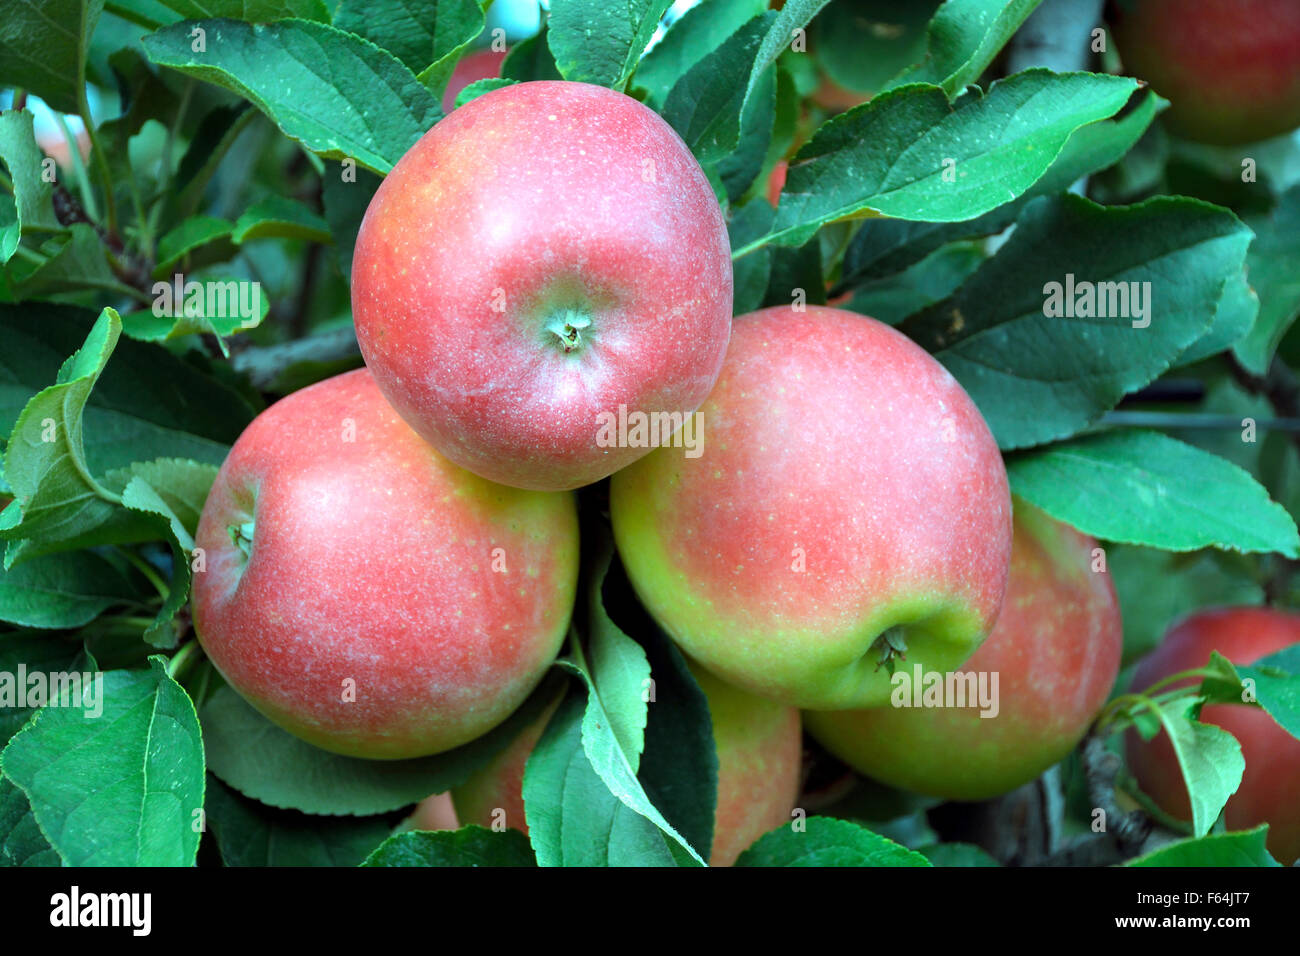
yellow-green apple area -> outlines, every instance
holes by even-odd
[[[1117,597],[1097,542],[1017,499],[1009,579],[1005,600],[990,636],[960,668],[960,672],[996,678],[994,707],[982,709],[968,700],[962,707],[942,698],[938,707],[914,706],[913,669],[903,662],[896,673],[908,676],[900,701],[870,710],[806,712],[805,725],[814,738],[857,771],[897,787],[950,799],[970,801],[995,797],[1033,780],[1071,752],[1107,699],[1118,674],[1122,647],[1122,626]]]
[[[1002,604],[1011,549],[1011,504],[1003,460],[980,412],[950,373],[911,340],[883,324],[846,311],[810,306],[805,309],[775,307],[737,318],[719,381],[701,410],[706,452],[688,459],[680,448],[661,448],[613,476],[610,491],[610,514],[618,549],[637,594],[669,635],[701,665],[737,687],[795,706],[819,710],[887,705],[892,688],[881,662],[902,653],[910,663],[945,671],[961,665],[984,641]]]

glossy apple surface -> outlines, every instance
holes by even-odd
[[[1293,0],[1115,0],[1110,7],[1112,30],[1126,73],[1144,80],[1172,103],[1163,119],[1174,132],[1191,139],[1220,144],[1254,142],[1300,127],[1300,4]]]
[[[1118,673],[1122,649],[1122,622],[1113,583],[1094,553],[1098,542],[1016,499],[1012,558],[1006,598],[991,635],[959,671],[985,676],[985,687],[997,691],[984,700],[994,706],[894,707],[894,703],[916,703],[914,672],[906,660],[897,665],[909,682],[896,685],[899,697],[888,705],[867,710],[805,713],[805,724],[813,737],[859,772],[894,786],[949,799],[980,800],[1002,794],[1030,781],[1064,758],[1076,745],[1106,701]]]
[[[521,491],[492,484],[453,465],[421,440],[387,404],[364,368],[320,382],[278,401],[254,420],[237,441],[215,480],[195,536],[206,566],[193,577],[194,624],[203,648],[232,687],[272,721],[311,743],[342,754],[376,758],[415,757],[449,750],[490,730],[524,701],[558,651],[572,611],[578,567],[578,521],[572,495]]]
[[[1011,506],[1004,464],[989,429],[968,395],[944,367],[904,335],[870,318],[841,310],[810,306],[804,312],[780,306],[737,318],[722,375],[702,410],[703,438],[699,456],[688,459],[683,448],[662,448],[613,476],[609,507],[619,552],[639,598],[674,640],[702,665],[735,686],[791,705],[817,709],[861,708],[889,701],[889,673],[878,666],[885,651],[884,633],[915,662],[944,671],[964,663],[986,637],[1001,606],[1011,549]]]
[[[650,450],[601,436],[600,419],[624,408],[645,413],[694,411],[710,392],[725,351],[731,319],[732,277],[729,242],[721,210],[699,165],[674,131],[656,113],[622,93],[582,83],[540,80],[491,91],[449,114],[404,155],[379,188],[360,226],[352,272],[352,301],[358,341],[381,389],[412,427],[455,463],[495,482],[533,489],[571,489],[603,478]]]

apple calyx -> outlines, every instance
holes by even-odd
[[[592,324],[590,315],[572,308],[561,308],[546,325],[547,330],[557,337],[565,354],[579,350],[583,344],[581,332]]]
[[[234,545],[243,553],[245,560],[251,559],[252,548],[255,526],[255,522],[249,521],[241,524],[228,526],[228,532]]]
[[[907,647],[902,626],[895,625],[886,629],[876,638],[868,652],[869,654],[874,651],[878,656],[875,670],[880,670],[883,666],[892,678],[898,660],[906,660]]]

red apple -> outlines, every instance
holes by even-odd
[[[1156,92],[1172,101],[1164,120],[1180,136],[1212,143],[1229,144],[1261,140],[1300,127],[1300,4],[1294,0],[1120,0],[1112,3],[1110,21],[1125,72],[1149,82]]]
[[[615,537],[630,580],[648,610],[688,653],[721,678],[750,692],[809,709],[847,709],[887,704],[892,687],[881,659],[906,646],[906,661],[946,671],[963,663],[987,636],[1001,606],[1011,551],[1011,503],[1002,458],[988,427],[968,395],[944,367],[900,332],[864,316],[828,307],[772,307],[737,319],[722,375],[701,411],[703,441],[697,457],[686,457],[682,448],[662,448],[613,476],[609,504]]]
[[[1228,801],[1223,815],[1229,830],[1249,829],[1266,822],[1270,825],[1267,844],[1271,854],[1286,865],[1300,859],[1300,742],[1277,724],[1267,712],[1249,705],[1213,704],[1202,708],[1200,721],[1221,727],[1239,740],[1246,765],[1240,786]],[[1205,666],[1215,650],[1237,665],[1249,665],[1300,641],[1300,614],[1268,607],[1235,607],[1196,612],[1172,628],[1158,647],[1137,666],[1130,686],[1137,692],[1170,675]],[[1166,733],[1145,742],[1131,731],[1127,741],[1128,763],[1141,789],[1171,816],[1191,820],[1191,810],[1181,769]],[[1171,685],[1169,689],[1198,682],[1193,680]]]
[[[675,132],[653,111],[621,93],[588,84],[541,80],[493,90],[445,117],[400,160],[376,193],[360,227],[353,267],[352,301],[359,343],[380,388],[406,420],[449,459],[483,477],[517,487],[564,490],[599,480],[650,450],[601,430],[602,422],[624,410],[645,414],[693,411],[704,400],[717,376],[729,333],[732,296],[731,261],[724,219],[703,171]]]
[[[1034,779],[1073,750],[1107,699],[1118,672],[1122,649],[1122,625],[1114,586],[1094,557],[1096,541],[1016,499],[1011,566],[1005,601],[992,633],[960,671],[981,676],[990,692],[983,710],[971,694],[965,707],[915,707],[925,683],[906,661],[899,663],[892,705],[867,710],[805,713],[805,724],[815,739],[858,771],[896,787],[956,800],[982,800],[1004,793]]]
[[[456,98],[463,89],[472,83],[480,80],[499,77],[502,64],[508,51],[478,50],[465,55],[457,62],[445,88],[442,101],[443,113],[450,113],[455,107]]]
[[[731,866],[743,850],[768,831],[790,821],[801,781],[801,734],[798,710],[747,694],[723,683],[697,667],[691,668],[708,701],[719,764],[714,836],[709,861],[714,866]],[[525,765],[560,697],[503,752],[451,794],[460,822],[512,827],[527,833],[522,793]],[[673,706],[672,702],[658,702],[649,706]]]
[[[440,830],[454,830],[460,828],[449,791],[431,796],[421,801],[406,822],[406,829],[431,831]]]
[[[536,685],[558,651],[570,619],[578,577],[578,526],[572,495],[521,491],[492,484],[451,464],[420,439],[385,402],[368,371],[357,370],[298,391],[264,411],[240,436],[222,467],[205,504],[195,540],[205,562],[193,585],[194,624],[203,648],[230,685],[267,717],[310,743],[338,753],[373,758],[417,757],[447,750],[476,738],[504,720]]]

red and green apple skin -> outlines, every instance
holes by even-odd
[[[455,107],[456,98],[465,87],[480,80],[499,77],[507,51],[479,50],[467,54],[457,61],[452,74],[443,93],[442,106],[444,113],[451,113]]]
[[[984,800],[1030,782],[1066,756],[1077,744],[1108,697],[1118,673],[1122,651],[1122,622],[1114,586],[1095,552],[1098,542],[1017,499],[1010,575],[1002,610],[988,639],[960,670],[997,676],[996,716],[983,717],[979,707],[897,707],[892,704],[867,710],[805,713],[805,725],[814,739],[859,772],[896,787],[954,800]],[[897,667],[911,679],[900,688],[900,701],[915,681],[910,661],[899,661]]]
[[[1242,830],[1269,823],[1268,850],[1287,866],[1300,859],[1300,742],[1275,722],[1267,712],[1250,705],[1214,704],[1203,707],[1199,720],[1225,729],[1240,743],[1245,764],[1242,782],[1225,806],[1224,819],[1229,830]],[[1237,665],[1246,666],[1300,642],[1300,613],[1265,607],[1233,607],[1196,612],[1173,627],[1158,647],[1136,667],[1131,685],[1138,692],[1168,676],[1206,666],[1215,650]],[[1127,736],[1127,760],[1140,788],[1168,814],[1189,821],[1192,815],[1182,772],[1166,732],[1146,742],[1134,731]],[[1169,685],[1170,689],[1198,682],[1191,680]]]
[[[696,665],[691,668],[708,701],[718,759],[718,784],[714,834],[709,861],[714,866],[731,866],[742,851],[764,834],[789,821],[799,793],[802,771],[801,726],[797,709],[761,699],[723,683]],[[500,823],[527,833],[522,793],[525,766],[559,701],[560,697],[503,752],[451,793],[459,822],[489,826]],[[673,705],[653,702],[650,707]]]
[[[947,370],[906,336],[875,320],[840,309],[775,307],[737,318],[720,380],[701,410],[703,441],[698,457],[686,458],[681,448],[663,447],[618,473],[611,480],[610,510],[616,542],[632,585],[647,608],[682,649],[718,677],[749,692],[808,709],[850,709],[887,704],[891,690],[887,669],[878,668],[885,630],[906,644],[907,661],[940,670],[953,669],[969,658],[988,635],[1002,603],[1011,551],[1011,504],[1003,461],[989,429],[970,398]]]
[[[699,165],[675,132],[655,112],[620,92],[576,82],[538,81],[507,86],[476,98],[443,119],[396,164],[373,198],[360,227],[352,270],[352,303],[360,347],[384,394],[416,431],[454,462],[486,478],[518,488],[569,490],[599,480],[646,453],[648,448],[602,444],[600,416],[627,410],[692,412],[705,399],[719,372],[731,325],[732,277],[729,243],[722,212]]]
[[[368,758],[410,758],[442,752],[474,739],[500,723],[526,698],[557,654],[571,617],[578,570],[578,528],[575,502],[570,494],[529,492],[493,484],[451,464],[419,438],[386,402],[364,368],[317,383],[274,404],[248,426],[221,467],[201,516],[195,542],[204,554],[205,570],[195,574],[192,599],[195,629],[207,655],[232,687],[268,718],[308,742],[337,753]]]
[[[1110,17],[1112,32],[1126,72],[1146,81],[1172,104],[1165,114],[1165,122],[1178,136],[1216,144],[1254,142],[1300,127],[1300,4],[1293,0],[1113,0]]]

